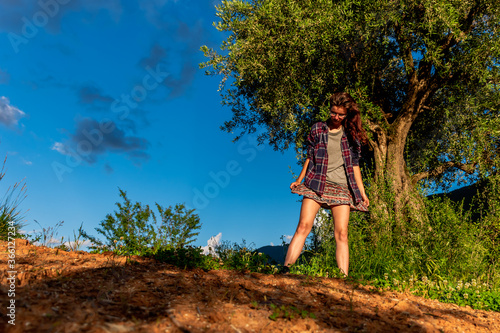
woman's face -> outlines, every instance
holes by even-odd
[[[340,125],[347,115],[347,109],[343,106],[332,106],[330,110],[330,119],[333,125]]]

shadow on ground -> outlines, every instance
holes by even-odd
[[[337,279],[317,278],[295,275],[267,275],[255,273],[228,271],[185,270],[149,259],[135,257],[128,261],[122,257],[60,251],[23,244],[20,240],[16,246],[16,266],[18,281],[16,288],[16,326],[9,325],[4,315],[2,325],[9,332],[281,332],[361,331],[374,332],[452,332],[456,331],[479,332],[500,331],[500,314],[469,309],[403,294],[383,293]],[[6,272],[2,278],[2,304],[6,304]],[[6,267],[6,260],[3,256],[1,266]],[[7,243],[2,243],[2,251],[6,251]]]

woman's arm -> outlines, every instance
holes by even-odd
[[[354,176],[356,183],[360,191],[361,195],[363,199],[364,204],[368,207],[369,205],[369,200],[366,194],[364,186],[362,179],[361,171],[359,166],[353,166]]]
[[[302,170],[299,176],[296,181],[293,182],[290,186],[291,190],[292,189],[300,184],[304,178],[306,174],[308,165],[310,160],[308,157],[304,163]]]

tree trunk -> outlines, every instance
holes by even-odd
[[[374,176],[374,203],[375,218],[389,218],[393,216],[397,225],[403,226],[405,221],[423,226],[427,222],[423,198],[416,188],[416,183],[412,181],[404,157],[406,141],[412,125],[416,118],[422,111],[425,103],[437,88],[436,82],[431,79],[430,68],[422,68],[421,78],[419,79],[417,71],[413,71],[408,75],[409,85],[407,95],[407,99],[397,117],[392,123],[386,122],[382,125],[368,121],[372,136],[369,143],[374,152],[375,165]],[[408,63],[413,64],[410,51]]]
[[[376,220],[389,220],[393,219],[397,226],[402,227],[408,222],[412,224],[417,223],[423,226],[427,220],[425,215],[423,198],[414,185],[411,180],[411,176],[408,171],[404,157],[404,152],[406,139],[405,130],[399,131],[393,130],[391,135],[380,127],[375,126],[371,128],[373,135],[369,143],[371,148],[373,149],[375,166],[373,177],[371,184],[371,212]],[[405,128],[410,126],[407,122]]]

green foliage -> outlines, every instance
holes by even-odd
[[[390,289],[402,292],[410,292],[416,295],[438,300],[445,303],[453,303],[463,307],[467,305],[477,309],[483,309],[500,312],[500,292],[498,286],[494,287],[488,283],[480,280],[472,279],[465,282],[461,280],[456,280],[450,281],[438,275],[431,279],[424,275],[420,278],[410,275],[409,277],[403,276],[396,270],[392,270],[391,273],[384,273],[383,278],[375,278],[370,282],[375,286],[384,289]]]
[[[36,219],[35,222],[40,228],[37,232],[35,229],[32,233],[27,235],[27,237],[31,243],[38,243],[40,246],[51,247],[65,251],[79,251],[83,245],[83,241],[82,239],[84,231],[83,230],[83,222],[80,226],[77,232],[73,231],[73,240],[71,240],[71,236],[67,242],[64,241],[64,236],[58,239],[59,228],[63,226],[64,221],[60,221],[53,226],[43,227]]]
[[[200,233],[194,231],[201,228],[200,222],[198,216],[194,214],[192,214],[194,210],[187,210],[185,206],[181,204],[177,204],[173,210],[172,207],[164,208],[156,203],[156,205],[161,218],[160,237],[163,241],[162,245],[168,245],[174,248],[181,248],[194,242],[196,236]]]
[[[273,263],[269,256],[258,252],[253,249],[251,244],[249,247],[244,240],[241,244],[226,242],[222,242],[215,250],[216,255],[220,261],[220,267],[224,269],[243,270],[265,273],[275,273],[278,271],[278,267]]]
[[[274,321],[280,318],[290,320],[296,318],[294,317],[299,317],[303,319],[309,318],[316,319],[316,316],[312,313],[305,310],[300,310],[294,306],[286,306],[284,305],[278,306],[272,303],[268,306],[272,310],[272,314],[268,318]]]
[[[26,238],[20,231],[26,225],[23,221],[23,214],[19,207],[19,206],[26,197],[26,183],[20,181],[9,187],[0,201],[0,240],[7,240],[17,238]],[[2,168],[0,171],[0,181],[5,177],[5,164],[8,157],[5,157]]]
[[[278,272],[278,268],[267,255],[255,251],[247,246],[244,240],[242,244],[223,242],[214,249],[212,249],[212,254],[204,255],[201,248],[189,246],[185,248],[175,248],[170,246],[162,247],[155,254],[155,259],[183,268],[200,268],[205,270],[222,269],[265,273],[270,274]]]
[[[103,243],[94,237],[87,235],[84,231],[84,237],[88,239],[95,244],[91,249],[98,250],[109,250],[121,255],[139,255],[149,253],[155,246],[156,237],[157,233],[154,227],[150,222],[154,214],[147,205],[145,206],[138,202],[133,203],[126,197],[126,192],[120,189],[120,196],[124,202],[116,204],[119,209],[112,214],[108,214],[104,220],[100,222],[100,227],[96,228],[96,231],[105,237],[107,243]]]
[[[427,221],[421,202],[419,186],[446,187],[456,183],[465,184],[488,178],[496,174],[500,163],[500,89],[500,2],[496,0],[471,1],[424,0],[412,1],[374,0],[309,1],[271,0],[233,0],[222,2],[217,8],[218,21],[214,27],[226,36],[218,52],[205,46],[201,48],[208,60],[199,67],[207,69],[207,74],[221,76],[222,103],[232,109],[232,118],[224,123],[223,130],[236,134],[236,138],[255,132],[258,127],[266,129],[259,137],[259,142],[268,141],[277,151],[295,147],[299,159],[303,158],[304,139],[313,122],[324,119],[327,97],[335,91],[348,91],[359,102],[364,127],[368,132],[370,151],[365,154],[366,164],[373,176],[365,179],[374,187],[388,187],[395,197],[377,196],[377,189],[373,190],[372,203],[382,208],[378,215],[372,215],[373,223],[382,223],[386,229],[396,228],[391,224],[398,224],[399,233],[405,233],[403,220]]]
[[[488,205],[482,206],[476,200],[476,206],[482,209],[478,219],[473,219],[474,210],[464,210],[462,202],[454,202],[446,197],[433,197],[425,199],[425,209],[430,221],[428,225],[417,225],[409,222],[399,226],[389,219],[373,224],[369,214],[352,213],[349,230],[350,254],[350,278],[371,283],[378,287],[410,292],[427,297],[482,309],[500,311],[500,270],[498,208],[499,197],[494,181],[493,185],[485,192]],[[320,238],[323,234],[331,232],[332,222],[328,214],[324,214],[321,226],[317,232],[321,241],[314,246],[310,242],[307,248],[308,254],[304,256],[291,268],[291,272],[316,276],[342,277],[336,265],[335,253],[336,249],[334,238]],[[482,196],[478,195],[477,200]]]
[[[207,270],[216,269],[220,267],[219,262],[217,259],[210,256],[203,255],[201,248],[188,246],[188,247],[179,248],[167,247],[162,247],[155,253],[154,258],[159,261],[171,264],[181,268],[201,268]]]
[[[496,175],[488,178],[487,186],[483,190],[478,196],[477,200],[478,212],[476,215],[481,219],[483,231],[486,235],[486,246],[488,250],[488,255],[491,261],[500,261],[500,175],[496,174]],[[497,276],[500,280],[500,271]]]
[[[124,202],[116,204],[119,209],[112,214],[108,214],[105,220],[101,221],[100,226],[96,231],[107,239],[105,243],[82,230],[81,233],[84,238],[90,240],[94,245],[90,248],[96,251],[112,251],[121,255],[154,255],[160,248],[171,249],[179,249],[194,241],[194,237],[199,234],[194,230],[201,229],[201,224],[198,215],[193,214],[194,210],[187,210],[184,205],[176,205],[173,210],[172,207],[164,208],[160,205],[156,204],[162,221],[158,224],[154,213],[149,207],[138,202],[132,203],[127,197],[126,192],[120,189],[120,196]]]
[[[96,230],[105,237],[106,243],[88,234],[80,227],[79,236],[74,239],[79,239],[80,235],[85,239],[89,239],[94,245],[90,248],[95,252],[112,251],[120,255],[137,255],[152,256],[159,261],[175,265],[182,268],[225,269],[243,270],[266,273],[276,273],[278,269],[268,256],[248,248],[245,242],[241,245],[224,242],[212,250],[213,255],[204,255],[201,248],[190,245],[198,234],[197,230],[201,227],[199,217],[183,205],[165,208],[156,203],[161,220],[157,223],[156,217],[149,207],[137,202],[133,203],[128,199],[125,191],[120,190],[120,196],[124,203],[117,203],[118,210],[113,214],[108,214]]]
[[[405,121],[414,121],[417,117],[428,121],[412,129],[420,139],[433,139],[438,133],[427,125],[444,125],[450,130],[456,115],[458,121],[485,118],[493,121],[492,115],[498,115],[499,95],[496,85],[499,77],[500,37],[498,33],[500,4],[496,1],[438,1],[346,0],[340,1],[234,0],[222,2],[217,8],[218,21],[214,26],[227,37],[220,47],[221,54],[203,45],[202,50],[208,60],[199,66],[208,69],[206,74],[222,76],[221,89],[224,104],[232,108],[233,118],[225,123],[224,129],[231,133],[238,128],[251,134],[260,124],[268,129],[262,136],[278,149],[285,149],[291,144],[300,150],[306,132],[312,121],[320,119],[328,95],[335,91],[348,90],[358,99],[373,135],[395,131]],[[440,156],[455,139],[466,140],[465,134],[475,130],[469,126],[448,141],[444,131],[439,131],[439,148]],[[402,119],[412,113],[408,108],[415,108],[414,119]]]

